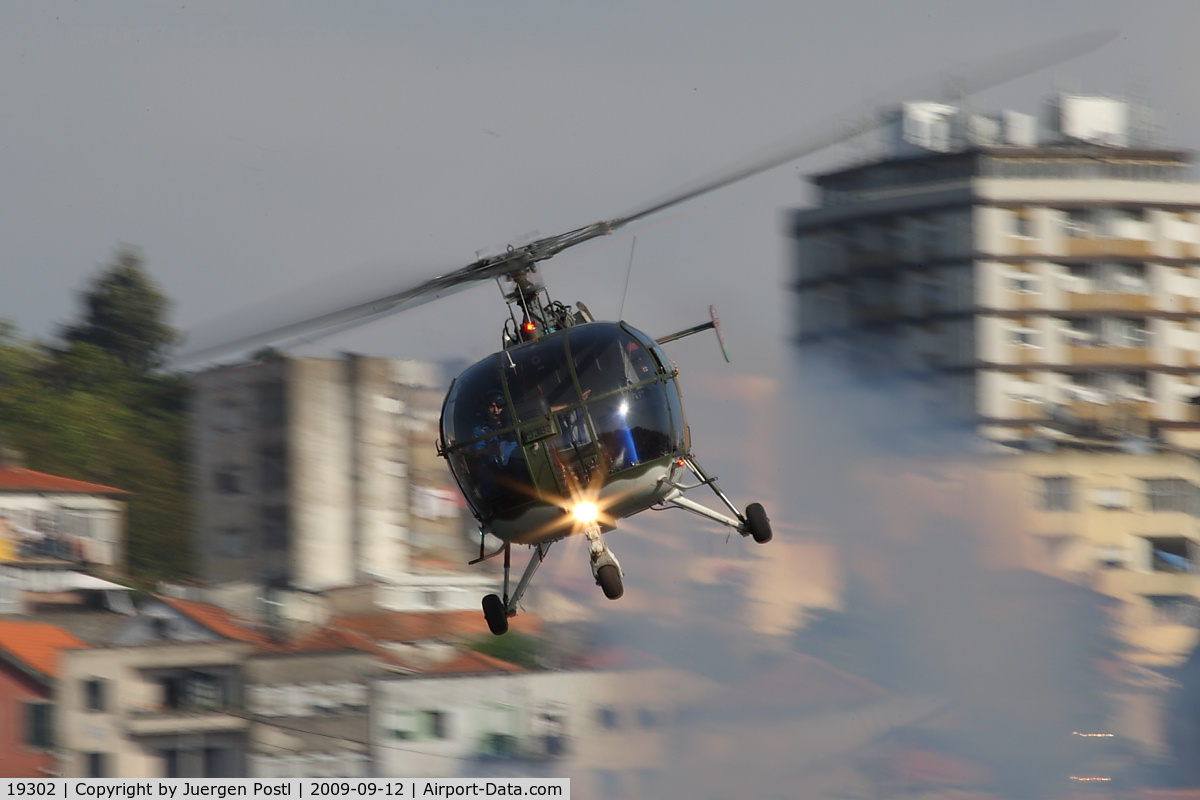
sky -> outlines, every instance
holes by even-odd
[[[26,337],[48,339],[79,314],[78,294],[119,247],[138,247],[152,277],[173,301],[172,322],[185,331],[231,314],[253,323],[309,297],[360,286],[405,287],[535,235],[551,235],[624,212],[807,126],[838,119],[843,110],[907,78],[944,73],[973,60],[1063,36],[1111,27],[1121,35],[1102,50],[985,93],[974,102],[982,109],[1040,113],[1055,84],[1093,93],[1141,92],[1161,111],[1171,145],[1200,146],[1200,103],[1192,90],[1200,59],[1189,37],[1200,11],[1188,2],[856,2],[522,3],[117,2],[7,4],[0,32],[0,100],[6,113],[0,163],[0,313]],[[669,210],[548,262],[543,273],[554,297],[584,302],[600,317],[621,316],[656,337],[706,320],[709,303],[718,306],[734,358],[731,374],[770,375],[778,369],[786,326],[788,242],[781,232],[785,211],[812,202],[806,176],[862,158],[861,145],[840,145]],[[495,284],[483,284],[455,297],[312,345],[302,352],[323,355],[349,350],[386,357],[475,359],[496,348],[505,311]],[[705,336],[672,345],[684,370],[717,370],[719,351]]]

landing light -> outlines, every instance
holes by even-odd
[[[596,504],[586,501],[581,501],[574,506],[572,510],[572,514],[577,521],[581,523],[591,523],[597,521],[599,514],[599,509]]]

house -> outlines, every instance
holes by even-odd
[[[366,777],[372,774],[369,747],[370,681],[386,672],[412,672],[403,662],[359,633],[331,628],[321,628],[292,640],[263,647],[249,657],[244,668],[246,710],[251,719],[248,744],[248,776],[256,778],[314,777]]]
[[[62,735],[60,743],[62,774],[69,777],[157,778],[162,777],[244,777],[249,721],[244,712],[243,666],[250,654],[270,641],[231,614],[211,605],[157,596],[106,645],[69,653],[64,660],[58,694]]]
[[[0,778],[35,778],[56,775],[55,755],[55,689],[61,674],[63,653],[69,649],[86,648],[86,644],[69,633],[53,625],[30,621],[0,620],[0,718],[4,724],[0,726]]]
[[[70,591],[89,578],[73,574],[81,570],[101,573],[105,578],[118,576],[125,558],[125,492],[120,489],[25,469],[6,456],[0,459],[0,614],[28,613],[29,593],[54,593],[65,587]]]
[[[427,665],[420,673],[391,675],[375,680],[373,694],[372,748],[379,775],[535,777],[571,776],[573,791],[599,797],[618,774],[660,775],[669,768],[678,717],[714,690],[716,684],[696,674],[659,663],[628,663],[624,665],[531,672],[480,654],[461,654],[442,663]]]

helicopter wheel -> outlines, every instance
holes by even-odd
[[[503,601],[497,594],[489,594],[483,598],[482,605],[485,619],[490,630],[494,635],[502,635],[508,631],[508,615]]]
[[[762,544],[771,541],[772,533],[770,522],[762,505],[754,502],[746,508],[746,528],[756,543]]]
[[[613,600],[620,598],[623,594],[623,586],[620,568],[612,564],[608,564],[600,567],[597,571],[597,581],[607,598]]]

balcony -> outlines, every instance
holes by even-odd
[[[1131,292],[1078,292],[1066,292],[1066,309],[1080,311],[1101,311],[1146,312],[1153,311],[1155,307],[1153,295],[1147,293]]]
[[[1065,254],[1072,256],[1119,256],[1140,258],[1154,256],[1152,243],[1145,240],[1102,237],[1095,238],[1087,237],[1068,237],[1066,241]]]
[[[1154,350],[1144,347],[1131,347],[1099,346],[1089,347],[1067,346],[1067,362],[1074,365],[1152,366],[1154,362]]]
[[[190,708],[183,709],[137,710],[130,713],[125,719],[126,729],[130,736],[157,736],[208,733],[241,732],[248,728],[250,722],[245,718],[218,709]]]

